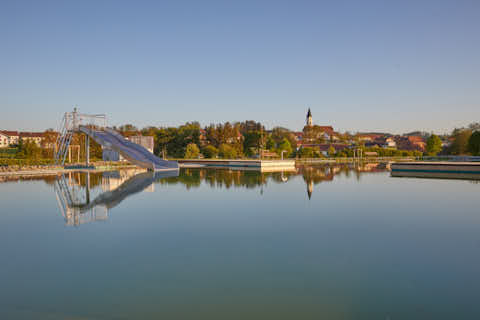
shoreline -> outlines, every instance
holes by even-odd
[[[97,166],[91,169],[54,167],[33,168],[21,170],[9,171],[0,171],[0,177],[19,176],[42,176],[57,175],[65,173],[74,172],[99,172],[112,171],[122,169],[128,169],[137,168],[137,166],[131,165],[123,165],[121,166]]]
[[[57,175],[72,172],[102,172],[115,170],[136,168],[137,166],[131,164],[117,165],[110,165],[103,163],[96,164],[92,163],[93,168],[68,168],[51,165],[41,166],[28,166],[24,169],[20,169],[9,171],[1,171],[0,167],[0,177],[21,176],[42,176]],[[352,158],[323,158],[301,159],[285,159],[284,161],[302,165],[309,164],[329,164],[342,163],[365,162],[415,161],[415,158],[376,157],[378,158],[364,158],[360,160]],[[191,167],[198,167],[202,166],[207,167],[207,162],[211,165],[216,162],[221,163],[235,162],[250,163],[252,164],[261,162],[268,163],[283,162],[281,160],[271,159],[273,160],[261,159],[263,160],[255,159],[178,159],[181,166],[186,168]]]

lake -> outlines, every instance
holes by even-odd
[[[67,175],[4,180],[0,185],[0,319],[392,319],[480,319],[480,183],[473,181],[406,178],[394,178],[380,164],[357,166],[303,166],[292,172],[265,172],[222,169],[182,169],[178,175],[154,174],[137,170],[85,174],[74,172]]]

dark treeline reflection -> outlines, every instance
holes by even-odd
[[[225,168],[220,169],[208,168],[182,168],[178,176],[158,179],[155,184],[171,185],[180,184],[185,185],[187,189],[199,187],[203,184],[215,188],[225,188],[238,187],[250,189],[261,186],[271,181],[277,183],[283,183],[295,176],[302,176],[306,184],[311,184],[315,185],[319,183],[333,180],[335,175],[342,175],[359,179],[363,173],[372,172],[382,172],[387,170],[385,163],[368,163],[359,165],[345,164],[323,165],[301,165],[292,170],[276,172],[263,172],[252,170],[233,169]],[[80,172],[73,172],[65,174],[76,186],[85,187],[89,180],[89,187],[93,189],[97,187],[103,186],[112,179],[124,181],[128,178],[146,171],[141,169],[128,169],[115,172],[91,172],[87,180],[87,174]],[[0,177],[0,182],[8,182],[40,180],[52,186],[59,177],[55,175],[48,176],[10,176]]]
[[[306,184],[312,186],[325,181],[332,181],[336,175],[352,176],[359,180],[362,173],[371,172],[382,172],[387,170],[385,164],[371,163],[369,164],[357,165],[345,164],[334,165],[298,166],[293,170],[277,172],[263,172],[251,170],[225,169],[201,168],[189,168],[181,169],[180,173],[178,177],[167,178],[156,181],[156,183],[166,185],[181,184],[185,185],[187,189],[200,187],[201,185],[205,185],[215,188],[243,188],[252,189],[266,184],[270,181],[277,183],[283,183],[296,176],[302,176]]]

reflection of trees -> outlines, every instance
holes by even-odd
[[[291,173],[281,172],[268,173],[264,172],[247,170],[247,171],[240,170],[222,169],[206,168],[194,169],[186,168],[181,170],[179,176],[174,178],[168,178],[155,182],[159,184],[166,184],[170,185],[177,184],[181,184],[185,185],[187,189],[199,187],[202,183],[211,187],[212,188],[243,188],[252,189],[265,184],[270,180],[278,183],[285,182],[291,176],[296,174],[295,172]]]
[[[349,178],[353,172],[359,177],[363,172],[380,171],[385,171],[385,169],[379,169],[375,166],[368,167],[349,164],[336,164],[334,165],[304,165],[298,166],[296,172],[264,172],[249,170],[241,170],[206,168],[187,168],[181,169],[179,176],[160,180],[155,183],[172,185],[175,184],[181,184],[185,185],[187,189],[199,187],[203,184],[210,186],[212,188],[245,188],[249,189],[264,185],[269,181],[277,183],[283,183],[293,176],[302,175],[308,189],[313,189],[313,185],[328,181],[332,181],[335,175],[343,175]]]
[[[80,172],[73,172],[65,174],[66,179],[67,178],[73,180],[73,183],[78,186],[85,187],[87,186],[87,174]],[[92,188],[99,186],[102,184],[103,174],[102,172],[91,172],[90,175],[90,183],[89,187]]]
[[[267,181],[267,177],[271,174],[254,171],[246,171],[223,169],[205,169],[181,169],[180,176],[173,178],[168,178],[158,181],[159,184],[176,184],[180,183],[185,185],[188,189],[200,186],[203,182],[213,188],[224,188],[228,189],[232,187],[238,187],[253,188],[265,184]]]
[[[28,181],[43,181],[48,185],[53,185],[57,178],[57,175],[52,174],[54,175],[38,175],[34,176],[30,175],[21,176],[23,175],[4,176],[0,176],[0,183],[7,182]]]

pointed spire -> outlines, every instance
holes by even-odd
[[[308,108],[307,116],[306,119],[306,123],[308,127],[312,127],[313,125],[313,120],[310,108]]]

